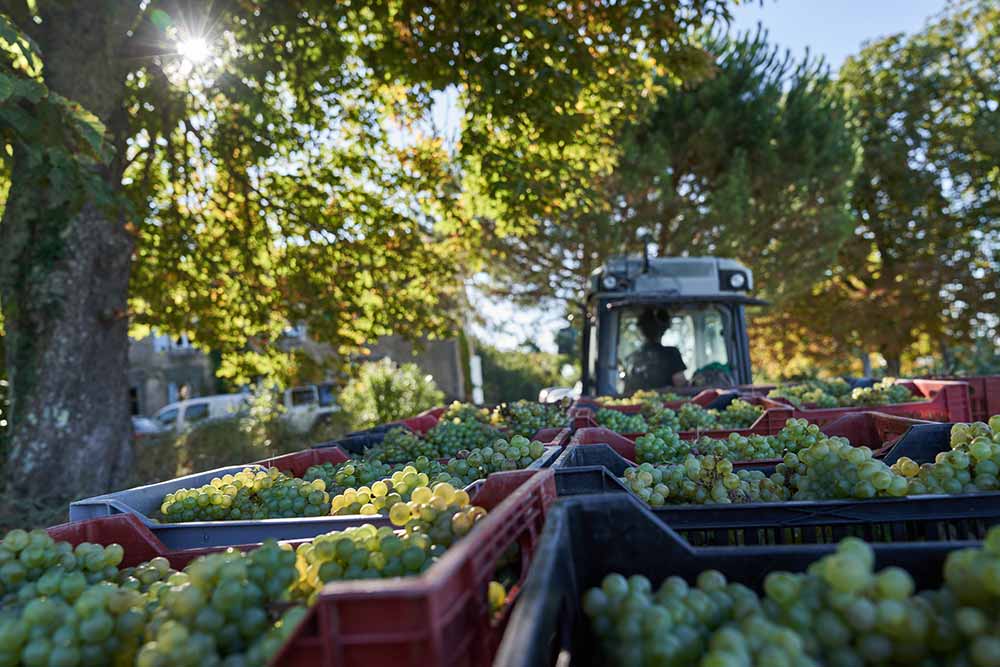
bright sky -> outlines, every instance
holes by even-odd
[[[900,32],[913,32],[920,29],[929,18],[941,12],[947,6],[947,0],[762,0],[743,0],[743,4],[732,8],[734,19],[733,29],[738,31],[755,30],[758,23],[768,30],[771,42],[791,50],[794,57],[801,58],[808,47],[811,53],[824,56],[833,69],[838,69],[848,56],[859,51],[865,41]],[[557,330],[569,323],[557,317],[558,313],[537,308],[519,308],[506,303],[488,303],[475,297],[476,307],[487,322],[486,326],[473,326],[474,334],[501,348],[512,349],[527,337],[547,351],[555,351],[554,336]]]
[[[947,0],[762,0],[743,0],[742,4],[733,8],[734,28],[740,31],[753,30],[759,22],[768,30],[771,41],[791,50],[794,56],[801,57],[808,47],[811,53],[822,55],[833,68],[838,68],[849,55],[857,52],[865,41],[900,32],[912,32],[921,28],[929,18],[941,12],[947,6]]]

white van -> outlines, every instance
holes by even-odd
[[[193,398],[165,405],[152,417],[165,430],[181,432],[198,423],[211,419],[231,418],[237,416],[246,409],[250,398],[250,394],[226,394]]]
[[[295,433],[307,433],[330,415],[340,411],[340,407],[332,397],[332,385],[328,384],[295,387],[287,390],[283,394],[284,417]]]

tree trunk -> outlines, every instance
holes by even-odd
[[[49,496],[84,496],[105,492],[124,481],[130,470],[131,455],[127,373],[128,362],[127,303],[132,244],[123,218],[87,200],[73,210],[51,208],[49,186],[16,166],[24,160],[16,145],[10,197],[0,226],[0,293],[7,335],[6,354],[11,393],[10,455],[5,472],[10,490],[36,500]],[[38,39],[45,63],[45,80],[50,89],[85,106],[108,126],[120,115],[124,92],[122,64],[116,53],[135,10],[126,4],[81,2],[44,4],[42,23],[31,33]],[[99,172],[115,191],[121,190],[121,159]]]
[[[886,364],[886,375],[889,377],[899,377],[901,370],[901,353],[897,351],[889,351],[883,350],[881,354],[885,360]]]

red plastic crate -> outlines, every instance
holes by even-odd
[[[496,621],[490,617],[486,591],[500,556],[514,544],[520,545],[522,582],[543,528],[545,513],[557,495],[552,470],[534,472],[516,471],[489,477],[494,486],[477,494],[477,503],[500,501],[473,533],[449,550],[436,565],[418,578],[340,582],[327,586],[301,626],[272,662],[276,665],[305,665],[326,667],[369,664],[402,666],[449,665],[483,665],[489,662],[502,635],[505,616]],[[507,476],[505,485],[494,482],[502,476]],[[508,593],[516,599],[519,585]],[[387,627],[386,618],[392,618],[392,628]]]
[[[938,376],[928,379],[954,381],[967,383],[970,389],[971,411],[971,421],[987,421],[991,416],[1000,414],[1000,376],[978,376],[968,377]]]
[[[970,385],[965,381],[923,380],[901,380],[899,383],[909,388],[914,395],[923,399],[911,402],[876,406],[853,406],[833,408],[817,408],[811,407],[795,408],[794,417],[807,419],[813,423],[824,424],[846,414],[867,411],[877,411],[882,413],[940,422],[968,422],[972,420],[970,393]]]
[[[869,446],[876,457],[885,455],[896,441],[914,424],[929,423],[928,421],[875,412],[856,412],[839,417],[820,428],[825,435],[846,437],[852,444]],[[602,427],[581,429],[575,432],[569,444],[607,444],[620,455],[632,462],[636,461],[635,440],[643,434],[632,434],[622,435]],[[736,467],[776,465],[781,459],[758,459],[754,460],[733,462]],[[718,437],[709,432],[705,432],[710,437]],[[728,433],[720,438],[728,437]]]
[[[447,408],[442,406],[429,409],[411,418],[400,420],[400,422],[411,430],[419,434],[424,434],[436,425]]]
[[[506,620],[534,555],[548,509],[556,497],[554,472],[549,469],[536,471],[514,471],[491,474],[473,495],[472,502],[490,511],[474,530],[445,554],[440,561],[419,577],[329,583],[300,626],[270,664],[326,667],[356,665],[432,666],[488,664],[501,638]],[[169,551],[134,515],[116,515],[48,528],[51,537],[75,544],[86,541],[102,544],[119,543],[125,548],[124,566],[131,566],[158,556],[164,556],[178,569],[200,555],[221,550],[216,548]],[[518,584],[509,591],[507,607],[496,619],[490,613],[486,592],[500,557],[516,543],[520,548],[520,575]],[[243,545],[235,548],[248,549],[257,545]]]
[[[777,433],[784,425],[786,420],[792,417],[792,408],[786,404],[763,397],[743,397],[747,402],[763,407],[766,411],[747,429],[729,430],[682,431],[680,435],[684,439],[695,439],[703,435],[720,438],[727,437],[730,433],[769,435]],[[595,410],[581,407],[571,411],[572,427],[576,430],[587,428],[597,428],[601,425],[596,421]],[[699,403],[703,407],[711,403],[718,395],[717,390],[709,390],[704,393],[703,403]],[[633,406],[614,406],[608,409],[616,410],[629,414],[633,414],[639,411],[617,410],[622,407],[629,408]]]

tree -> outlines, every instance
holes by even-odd
[[[951,345],[971,343],[985,331],[996,331],[996,300],[1000,290],[1000,243],[1000,108],[1000,83],[996,76],[1000,62],[1000,10],[993,2],[961,4],[913,36],[895,35],[870,44],[843,66],[839,79],[850,104],[850,123],[862,146],[862,158],[851,200],[854,232],[840,250],[833,265],[813,286],[808,296],[788,305],[788,316],[812,332],[825,332],[842,344],[816,356],[821,359],[848,351],[880,353],[890,375],[900,374],[904,354],[923,338],[932,342],[930,350],[947,358]]]
[[[154,325],[224,353],[223,371],[236,378],[279,370],[280,359],[268,346],[289,323],[305,320],[316,337],[347,354],[381,333],[443,332],[449,323],[437,300],[455,281],[455,258],[475,247],[482,229],[462,222],[495,212],[510,234],[525,229],[551,199],[568,206],[580,175],[608,165],[606,154],[587,155],[588,145],[608,145],[617,125],[638,113],[654,72],[677,77],[704,66],[706,58],[685,36],[705,15],[724,11],[724,0],[690,0],[571,3],[537,0],[506,10],[488,3],[372,2],[368,3],[152,0],[148,2],[0,0],[5,56],[0,74],[0,128],[10,189],[0,226],[0,298],[7,334],[7,356],[12,388],[10,482],[20,492],[98,493],[123,480],[129,466],[126,359],[128,325],[138,332]],[[457,86],[463,98],[464,135],[455,155],[424,130],[434,92]],[[570,152],[575,180],[554,167]]]
[[[523,399],[537,402],[540,390],[547,387],[571,385],[574,380],[562,377],[561,367],[568,359],[561,355],[523,349],[505,351],[477,341],[476,350],[482,361],[484,402],[488,405],[510,402]]]
[[[356,377],[350,380],[338,398],[339,402],[349,415],[353,429],[362,429],[414,416],[423,411],[443,404],[445,394],[439,390],[432,377],[420,369],[416,364],[407,363],[400,366],[387,358],[380,361],[363,363]]]
[[[606,202],[605,208],[540,219],[537,233],[529,237],[498,238],[493,249],[500,259],[493,274],[513,295],[525,298],[554,297],[573,299],[585,289],[588,274],[613,254],[641,253],[643,238],[652,242],[660,255],[711,254],[742,259],[753,268],[759,287],[778,302],[809,286],[816,272],[826,268],[850,228],[846,207],[855,148],[845,126],[844,113],[824,63],[808,57],[797,63],[768,42],[765,32],[734,37],[708,36],[704,47],[717,58],[714,76],[694,83],[664,83],[666,90],[649,119],[629,125],[618,138],[624,154],[613,173],[594,181],[595,198]]]

